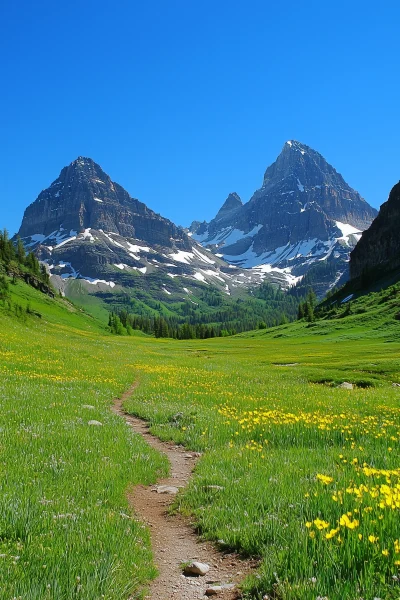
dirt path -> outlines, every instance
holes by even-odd
[[[114,412],[125,419],[135,432],[143,436],[148,444],[167,455],[171,465],[171,476],[161,480],[154,486],[137,486],[128,496],[130,504],[135,512],[150,528],[152,546],[155,562],[159,572],[158,578],[151,583],[148,598],[155,600],[193,600],[206,597],[205,592],[210,588],[223,584],[236,584],[256,566],[254,562],[242,560],[235,554],[222,554],[210,542],[202,542],[195,533],[187,520],[178,515],[168,516],[168,509],[175,497],[173,488],[169,493],[163,493],[163,486],[181,488],[186,486],[196,463],[197,455],[171,443],[164,443],[150,433],[145,421],[127,414],[123,409],[123,403],[133,394],[138,384],[134,384],[121,398],[115,399],[113,407]],[[207,564],[211,567],[207,575],[200,577],[187,577],[182,574],[181,564],[193,560]],[[217,590],[212,597],[230,600],[240,598],[237,588],[230,589]]]

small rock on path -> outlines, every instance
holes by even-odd
[[[197,575],[204,576],[210,570],[210,566],[208,564],[202,563],[195,561],[194,561],[189,564],[187,564],[184,568],[184,574],[187,575]]]

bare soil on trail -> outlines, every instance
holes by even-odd
[[[135,432],[143,437],[151,446],[167,455],[171,466],[170,477],[160,480],[153,486],[137,486],[128,493],[128,500],[135,513],[150,529],[152,549],[159,576],[150,584],[147,598],[154,600],[195,600],[208,597],[204,594],[210,587],[223,584],[237,584],[258,565],[255,561],[243,560],[235,554],[223,554],[212,543],[202,541],[196,534],[188,519],[176,514],[170,516],[169,509],[175,497],[174,493],[163,493],[163,486],[182,488],[187,486],[199,455],[173,443],[163,442],[149,432],[147,422],[126,413],[123,408],[123,403],[133,394],[138,384],[135,384],[120,397],[114,400],[113,411],[125,419]],[[182,570],[182,564],[193,560],[208,564],[211,568],[205,576],[184,576]],[[235,600],[241,597],[239,590],[236,588],[219,590],[213,597],[225,600]]]

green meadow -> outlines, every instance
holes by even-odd
[[[124,408],[148,420],[154,433],[164,440],[171,440],[203,453],[188,488],[177,497],[174,509],[189,515],[202,537],[216,541],[223,550],[234,550],[261,560],[257,574],[243,583],[246,598],[357,600],[397,600],[400,596],[400,466],[398,456],[400,433],[400,386],[400,348],[398,288],[354,301],[347,317],[310,323],[300,322],[229,338],[183,341],[150,338],[140,334],[130,337],[110,336],[98,321],[61,299],[53,300],[21,284],[12,287],[13,300],[30,306],[42,315],[17,318],[0,308],[1,493],[0,498],[0,598],[116,600],[139,597],[145,583],[155,576],[147,529],[129,512],[125,490],[137,483],[149,484],[167,471],[166,461],[110,411],[112,399],[138,380],[139,386]],[[353,383],[353,390],[338,387],[343,381]],[[89,425],[93,419],[102,425]]]

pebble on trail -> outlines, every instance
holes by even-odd
[[[204,576],[210,569],[209,565],[202,563],[194,561],[184,567],[184,574],[191,575],[197,575]]]

